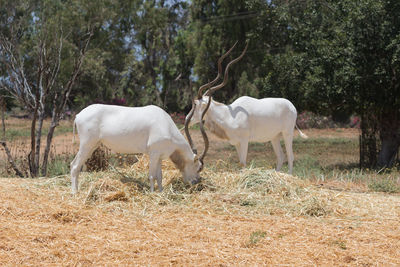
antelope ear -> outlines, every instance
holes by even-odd
[[[194,161],[195,162],[197,162],[199,158],[197,154],[195,154]]]

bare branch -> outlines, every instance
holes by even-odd
[[[0,34],[0,52],[3,58],[3,63],[6,68],[10,82],[8,83],[5,81],[1,81],[2,87],[10,93],[14,97],[26,106],[30,108],[33,108],[35,101],[35,97],[32,92],[31,86],[29,84],[26,76],[24,70],[24,60],[19,58],[16,45],[12,44],[12,42],[7,38],[4,35]]]
[[[61,32],[59,40],[58,51],[58,53],[56,63],[52,71],[51,70],[51,74],[52,72],[48,87],[48,89],[49,91],[51,87],[52,89],[54,85],[60,69],[61,61],[61,53],[63,46],[63,32],[61,27]]]
[[[90,31],[88,34],[87,38],[86,38],[84,47],[79,51],[80,54],[75,64],[73,71],[73,73],[68,81],[63,93],[62,104],[61,102],[60,108],[57,113],[59,115],[62,110],[64,110],[73,86],[76,80],[81,68],[82,63],[84,58],[91,39],[94,33],[93,34],[93,29],[90,29]]]
[[[55,128],[58,124],[60,119],[61,119],[63,110],[64,110],[70,95],[73,85],[77,78],[81,68],[81,66],[91,39],[93,35],[93,29],[91,29],[86,39],[83,48],[78,52],[80,53],[78,58],[75,62],[74,66],[73,71],[65,87],[62,87],[61,96],[61,101],[57,104],[59,96],[58,92],[55,93],[53,100],[52,119],[49,131],[47,137],[47,142],[44,154],[42,168],[42,174],[46,176],[47,168],[47,163],[51,144]],[[60,41],[61,44],[61,38]]]
[[[9,162],[16,173],[19,177],[24,177],[23,173],[19,170],[14,161],[5,141],[0,141],[0,143],[5,151]]]
[[[6,108],[4,99],[1,95],[0,100],[0,107],[2,114],[1,118],[2,124],[2,140],[4,141],[6,140],[6,136],[5,119],[5,112]]]
[[[3,98],[1,98],[0,101],[0,107],[2,115],[1,116],[2,126],[3,136],[3,140],[0,141],[0,143],[3,147],[7,156],[8,161],[16,173],[19,177],[24,177],[24,176],[20,170],[19,170],[14,161],[6,143],[5,128],[5,103]]]

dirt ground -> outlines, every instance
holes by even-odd
[[[315,266],[400,266],[400,197],[395,195],[337,192],[333,192],[334,200],[343,205],[352,207],[345,216],[339,209],[327,217],[294,216],[286,213],[253,216],[239,214],[222,209],[218,212],[185,205],[167,205],[161,204],[138,208],[133,202],[115,202],[98,205],[85,205],[85,195],[76,198],[71,196],[67,188],[48,186],[49,180],[11,179],[3,178],[0,185],[0,265],[5,266],[199,266]],[[220,202],[221,208],[227,203]]]
[[[313,199],[310,189],[326,196],[327,201],[334,203],[332,211],[323,216],[309,216],[292,213],[279,206],[286,205],[288,192],[282,191],[278,203],[271,203],[277,207],[269,211],[252,211],[252,202],[235,203],[231,195],[240,196],[244,192],[234,192],[230,195],[210,192],[210,198],[203,197],[185,204],[167,199],[164,193],[144,193],[136,194],[128,200],[124,198],[92,203],[88,203],[91,189],[84,190],[77,197],[70,194],[68,175],[63,177],[32,179],[0,178],[0,266],[219,266],[400,266],[400,196],[395,194],[356,192],[350,190],[319,188],[315,184],[301,189],[307,198]],[[208,160],[217,166],[222,154],[225,160],[236,160],[235,150],[226,150],[227,143],[218,141],[211,134]],[[310,137],[336,137],[357,138],[359,133],[356,129],[311,129],[303,131]],[[71,147],[72,133],[56,136],[57,153],[68,153],[77,149],[77,144]],[[219,179],[225,179],[229,183],[228,171],[221,168],[217,172],[207,171]],[[138,205],[142,197],[156,201]],[[198,132],[194,132],[195,143],[200,144],[201,140]],[[294,196],[289,200],[298,205],[302,200]],[[185,200],[192,195],[177,194]],[[232,174],[241,172],[235,169]]]

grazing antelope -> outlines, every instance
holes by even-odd
[[[162,179],[161,160],[169,157],[182,174],[185,182],[193,184],[200,182],[199,172],[203,169],[203,158],[199,158],[192,151],[188,143],[184,137],[180,132],[171,118],[165,111],[158,107],[153,105],[142,107],[126,107],[111,105],[95,104],[87,107],[77,114],[74,123],[74,128],[76,124],[80,142],[79,152],[71,163],[71,172],[72,192],[75,194],[78,190],[78,177],[82,166],[92,153],[101,143],[112,150],[119,153],[144,153],[149,155],[149,172],[150,188],[153,193],[154,189],[154,179],[156,179],[160,193],[162,190]]]
[[[241,59],[246,51],[247,46],[239,57],[228,64],[225,70],[224,79],[221,84],[212,87],[220,77],[222,72],[221,62],[232,50],[236,44],[231,49],[218,60],[218,75],[214,80],[200,87],[196,98],[192,103],[192,109],[186,117],[185,126],[185,132],[191,145],[193,147],[188,129],[189,124],[199,123],[202,128],[204,119],[205,125],[214,135],[221,139],[226,140],[236,148],[240,162],[245,167],[248,149],[248,144],[250,141],[263,142],[271,141],[273,149],[277,157],[277,162],[276,171],[280,170],[284,161],[284,155],[280,143],[280,136],[282,135],[284,140],[288,161],[289,173],[292,173],[294,157],[292,147],[294,128],[298,129],[301,137],[308,138],[298,128],[296,124],[297,114],[296,108],[289,100],[282,98],[271,98],[257,99],[247,96],[243,96],[237,99],[231,105],[226,105],[213,100],[212,96],[215,91],[226,85],[228,77],[228,70],[231,64]],[[205,89],[209,89],[204,94],[202,93]]]

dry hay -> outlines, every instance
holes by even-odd
[[[109,172],[81,173],[81,193],[76,197],[71,196],[69,178],[65,176],[48,179],[0,179],[0,265],[45,266],[49,265],[82,266],[115,265],[239,265],[243,266],[266,265],[323,265],[328,266],[349,265],[376,266],[400,264],[400,199],[398,195],[370,194],[323,189],[293,176],[259,168],[247,168],[237,172],[205,170],[203,183],[193,187],[183,184],[179,173],[168,160],[163,163],[163,193],[150,193],[147,180],[148,158],[143,156],[135,165],[128,169],[115,169]]]

